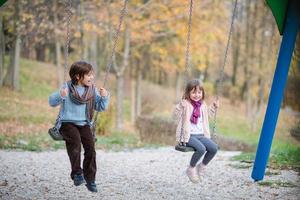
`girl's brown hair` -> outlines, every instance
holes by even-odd
[[[73,63],[70,68],[69,75],[71,79],[72,83],[72,84],[77,85],[78,83],[77,75],[79,78],[79,80],[84,77],[84,75],[89,73],[89,72],[93,70],[92,65],[84,61],[78,61],[74,63]]]
[[[205,92],[203,87],[198,79],[194,79],[192,80],[187,83],[183,97],[183,99],[191,100],[190,97],[190,92],[195,89],[198,88],[202,91],[202,100],[204,100],[205,96]]]

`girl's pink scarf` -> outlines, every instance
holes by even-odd
[[[193,112],[191,116],[191,120],[190,118],[191,123],[196,124],[197,124],[198,120],[198,119],[200,116],[200,109],[202,102],[200,101],[196,101],[198,102],[191,100],[191,105],[192,103],[194,110],[193,108]]]

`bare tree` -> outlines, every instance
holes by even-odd
[[[58,86],[61,86],[62,84],[61,65],[61,46],[59,39],[58,28],[58,16],[56,11],[57,9],[57,1],[53,1],[53,11],[54,16],[53,17],[54,28],[55,50],[55,60],[57,75],[57,81]]]
[[[11,87],[15,90],[18,90],[19,88],[19,70],[20,50],[20,45],[21,41],[19,27],[20,20],[19,18],[20,14],[20,10],[21,4],[16,1],[15,1],[14,5],[15,7],[15,11],[14,9],[15,15],[14,32],[15,32],[13,44],[10,53],[10,63],[8,68],[7,73],[4,80],[4,85],[7,86]]]
[[[123,104],[122,104],[124,97],[123,90],[124,92],[124,73],[129,63],[130,44],[131,36],[130,38],[131,32],[131,31],[129,23],[126,24],[123,25],[125,25],[124,44],[123,56],[120,67],[119,65],[118,65],[116,60],[116,56],[113,57],[113,69],[114,69],[117,81],[117,100],[116,127],[117,129],[121,129],[123,126]]]
[[[1,11],[0,13],[0,87],[2,86],[3,82],[4,63],[5,49],[5,38],[3,28],[3,15]]]

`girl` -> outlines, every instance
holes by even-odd
[[[218,101],[215,101],[212,105],[208,107],[204,101],[205,95],[204,89],[201,85],[199,81],[195,79],[188,82],[184,92],[183,98],[179,104],[177,104],[173,115],[176,120],[177,118],[176,140],[179,142],[187,143],[187,146],[193,147],[195,151],[191,158],[189,166],[186,171],[187,175],[192,182],[195,183],[199,182],[200,175],[202,175],[205,167],[212,159],[215,155],[217,151],[218,146],[210,138],[210,133],[209,126],[208,117],[213,115],[216,110],[218,106]],[[197,163],[204,154],[205,155],[201,163],[197,165]],[[181,135],[181,129],[183,132]]]
[[[62,103],[61,116],[61,123],[60,131],[65,141],[67,151],[71,165],[71,177],[74,181],[74,185],[78,186],[82,184],[86,181],[86,186],[89,191],[93,192],[97,192],[97,188],[95,182],[96,168],[96,161],[95,142],[94,137],[91,131],[91,123],[94,110],[103,111],[107,108],[109,101],[109,95],[105,88],[101,88],[99,93],[93,84],[93,77],[94,79],[93,70],[91,64],[83,61],[79,61],[72,64],[69,73],[71,80],[67,82],[67,87],[63,88],[59,91],[55,92],[49,96],[49,102],[50,106],[56,106]],[[83,145],[84,151],[83,170],[81,167],[81,144]]]

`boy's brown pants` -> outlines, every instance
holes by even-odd
[[[73,179],[75,174],[83,174],[85,179],[88,183],[95,181],[96,169],[97,171],[96,162],[96,155],[94,139],[90,129],[89,125],[82,126],[78,126],[72,123],[64,122],[61,127],[60,131],[63,136],[66,145],[67,151],[70,161],[72,170],[71,173],[71,178]],[[82,143],[84,150],[83,171],[81,165],[81,143]]]

